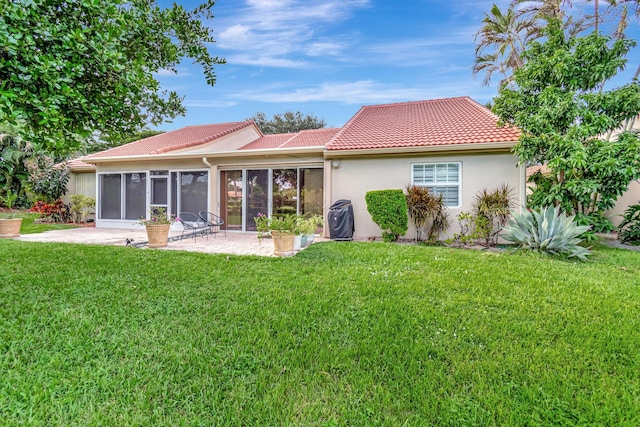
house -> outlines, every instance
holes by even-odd
[[[497,128],[497,118],[485,107],[467,97],[367,106],[363,107],[340,129],[307,130],[291,134],[263,135],[253,121],[193,126],[154,136],[88,156],[81,160],[96,167],[96,227],[136,228],[137,220],[154,207],[164,207],[169,213],[209,211],[218,213],[224,220],[228,230],[255,231],[254,217],[259,213],[270,215],[281,213],[320,214],[326,218],[330,205],[338,199],[351,199],[354,208],[356,240],[382,234],[366,210],[365,193],[371,190],[403,188],[410,184],[424,185],[444,196],[453,224],[458,213],[471,210],[474,197],[483,188],[492,189],[505,182],[513,188],[515,206],[522,206],[525,201],[525,172],[511,150],[519,138],[519,131],[511,127]],[[449,234],[457,231],[454,223]]]
[[[70,201],[70,195],[75,194],[81,194],[85,196],[95,198],[96,196],[96,166],[92,164],[86,163],[80,158],[67,161],[65,165],[69,168],[70,172],[69,182],[67,184],[67,190],[66,194],[63,198],[64,203],[68,204]]]

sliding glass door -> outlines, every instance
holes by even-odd
[[[249,231],[256,231],[255,218],[259,213],[269,216],[287,214],[323,214],[323,168],[293,168],[273,168],[226,170],[220,172],[220,213],[228,230]]]

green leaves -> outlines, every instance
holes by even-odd
[[[578,245],[582,240],[578,237],[588,231],[591,226],[576,226],[573,216],[568,216],[557,207],[553,208],[547,207],[537,211],[525,211],[521,214],[514,214],[507,227],[502,230],[505,232],[504,239],[536,251],[557,255],[565,254],[571,257],[576,257],[581,260],[586,261],[591,252],[587,249]]]
[[[168,9],[160,9],[154,0],[71,0],[63,2],[38,2],[22,1],[3,4],[0,19],[0,75],[0,119],[13,124],[24,120],[23,138],[39,142],[46,148],[64,154],[77,148],[78,135],[85,136],[95,131],[116,135],[138,130],[148,123],[157,123],[184,113],[182,99],[174,92],[161,92],[154,74],[162,69],[173,69],[183,59],[189,57],[202,66],[207,82],[213,86],[215,82],[214,66],[225,62],[221,59],[210,55],[207,44],[213,42],[212,31],[200,20],[209,18],[213,1],[208,1],[191,12],[176,4]]]
[[[627,120],[640,114],[640,86],[635,82],[607,91],[602,90],[605,83],[625,66],[624,56],[636,43],[628,39],[614,40],[594,33],[584,37],[566,37],[558,21],[551,20],[546,30],[547,42],[532,42],[523,56],[527,63],[515,72],[513,82],[502,87],[492,110],[499,115],[501,122],[515,125],[522,129],[522,136],[514,150],[524,164],[546,164],[551,170],[550,174],[536,177],[536,185],[529,201],[532,207],[559,206],[569,214],[589,214],[610,208],[632,180],[640,178],[640,147],[637,133],[624,132],[609,139],[615,129],[618,134]]]
[[[365,194],[365,199],[367,206],[367,210],[371,215],[373,221],[381,228],[384,241],[396,241],[400,235],[404,235],[408,228],[407,200],[402,189],[391,189],[389,190],[382,190],[370,191]]]

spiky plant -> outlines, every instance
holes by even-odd
[[[491,191],[485,189],[481,190],[475,197],[473,204],[474,214],[480,219],[479,223],[483,225],[480,230],[480,237],[484,239],[485,246],[497,245],[498,235],[505,225],[507,225],[509,217],[514,206],[512,200],[513,190],[508,184],[504,183]]]
[[[436,241],[439,234],[447,230],[449,226],[448,214],[445,211],[445,205],[443,199],[443,195],[436,195],[430,192],[427,187],[415,185],[407,185],[405,197],[406,195],[408,213],[416,229],[416,241],[422,240],[422,234],[426,229],[427,241],[434,243]]]
[[[514,214],[509,221],[509,225],[503,229],[504,233],[503,238],[509,241],[536,251],[556,255],[566,255],[585,261],[591,253],[588,249],[578,245],[583,240],[578,237],[591,228],[587,226],[577,226],[573,216],[568,216],[557,207],[544,207],[538,211],[534,210],[530,211],[526,210],[520,214]]]

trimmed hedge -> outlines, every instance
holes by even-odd
[[[376,190],[367,192],[365,196],[368,211],[371,216],[373,221],[381,228],[383,240],[388,242],[397,241],[400,235],[404,235],[408,229],[408,218],[406,198],[402,189],[391,189],[389,190]]]

